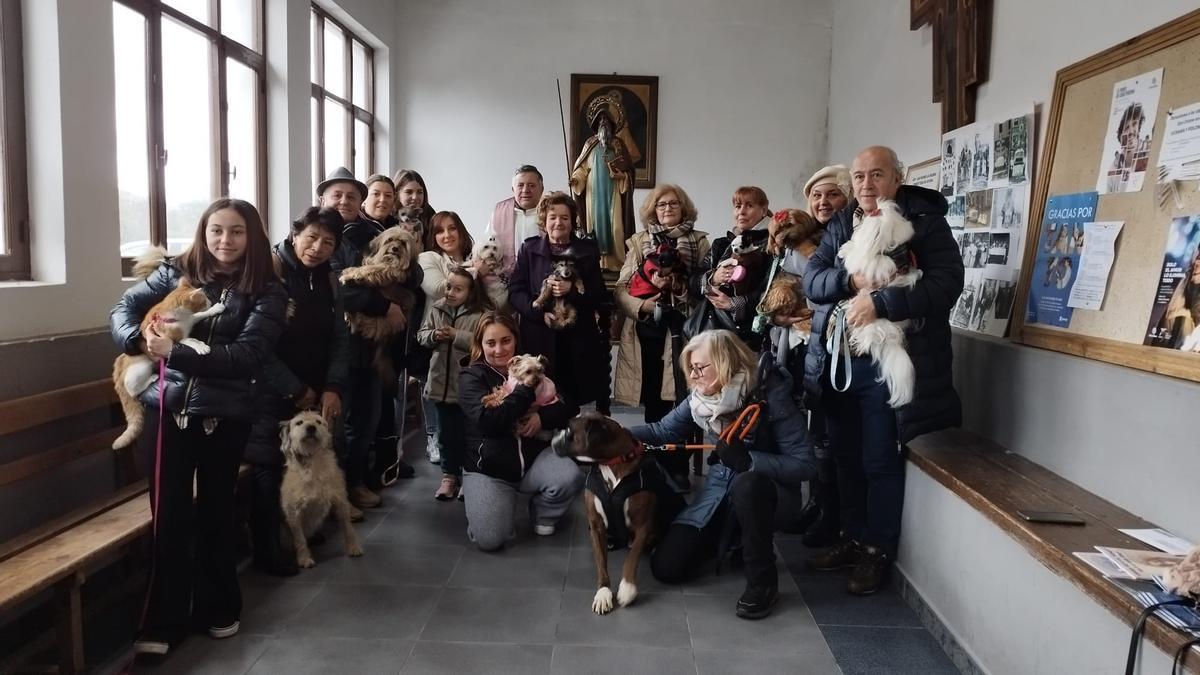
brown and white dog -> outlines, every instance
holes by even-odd
[[[298,567],[310,568],[316,565],[307,544],[307,537],[314,533],[332,510],[342,528],[345,553],[351,557],[361,556],[363,552],[350,518],[350,509],[342,470],[338,467],[332,444],[332,435],[324,418],[316,411],[302,411],[280,425],[281,450],[285,457],[286,467],[281,487],[281,508],[293,538]]]
[[[539,296],[531,303],[534,308],[541,308],[546,307],[548,302],[550,308],[545,311],[552,316],[551,327],[556,330],[570,327],[577,321],[577,309],[566,300],[566,296],[554,298],[549,285],[553,281],[566,281],[580,294],[584,293],[585,287],[582,279],[579,275],[574,260],[568,257],[563,257],[554,262],[551,272],[543,282]]]
[[[656,461],[645,454],[642,444],[616,421],[596,413],[586,413],[573,419],[554,438],[552,446],[556,454],[573,459],[586,467],[587,476],[583,496],[596,569],[598,588],[592,603],[593,612],[604,615],[613,609],[613,598],[607,564],[607,550],[629,546],[629,552],[625,559],[616,598],[617,604],[623,607],[633,603],[637,596],[636,575],[640,560],[653,544],[657,533],[663,531],[685,505],[683,498],[671,488]]]
[[[347,268],[341,273],[340,280],[343,284],[375,288],[388,300],[400,306],[405,316],[411,316],[416,300],[415,293],[404,286],[417,266],[416,259],[421,251],[421,245],[416,236],[402,224],[383,230],[370,244],[368,253],[360,266]],[[385,381],[395,380],[395,373],[389,357],[390,342],[397,332],[386,316],[370,316],[363,313],[347,311],[346,320],[351,333],[361,336],[375,345],[374,367]]]

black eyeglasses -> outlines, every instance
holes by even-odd
[[[682,202],[676,200],[674,201],[660,201],[655,204],[655,208],[659,210],[676,209],[680,207]]]

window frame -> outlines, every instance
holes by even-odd
[[[368,129],[366,166],[374,173],[375,163],[376,123],[375,108],[375,51],[374,47],[316,4],[311,3],[310,27],[312,31],[311,58],[318,65],[312,75],[310,105],[316,102],[312,124],[315,131],[312,135],[316,144],[313,153],[316,161],[313,170],[314,185],[320,184],[333,168],[344,166],[353,173],[358,150],[355,146],[355,121],[366,123]],[[325,87],[325,44],[324,35],[326,21],[342,32],[344,44],[344,67],[345,97],[331,93]],[[344,164],[329,164],[325,155],[325,103],[327,99],[345,109],[348,122],[345,126],[344,146],[347,150]],[[364,79],[366,108],[354,105],[354,45],[357,41],[364,49],[366,70]],[[368,176],[356,176],[362,181]]]
[[[146,48],[147,157],[150,222],[149,240],[153,246],[167,246],[166,163],[169,159],[165,145],[162,58],[162,21],[165,16],[195,31],[210,42],[209,85],[214,93],[210,118],[213,122],[212,182],[220,196],[228,194],[230,170],[228,139],[228,120],[227,59],[232,59],[256,73],[259,85],[255,94],[256,117],[255,126],[257,158],[255,184],[258,197],[255,203],[265,225],[268,221],[267,84],[265,15],[264,0],[252,0],[255,37],[261,53],[221,33],[221,0],[208,0],[213,27],[170,5],[168,0],[112,0],[143,15],[147,23]],[[123,275],[131,274],[133,258],[122,257]]]
[[[29,216],[25,106],[22,22],[20,0],[0,0],[0,47],[3,51],[3,67],[0,71],[0,146],[3,157],[3,208],[5,236],[10,251],[0,250],[0,281],[30,280],[32,275]]]

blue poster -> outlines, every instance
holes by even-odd
[[[1084,223],[1094,222],[1098,193],[1092,192],[1051,196],[1047,202],[1039,239],[1034,242],[1037,252],[1032,272],[1026,322],[1044,324],[1062,328],[1069,327],[1073,311],[1067,304],[1084,244]]]

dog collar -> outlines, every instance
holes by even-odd
[[[645,449],[643,444],[639,441],[635,441],[635,444],[629,452],[609,460],[601,463],[606,466],[614,466],[626,463],[641,458],[645,453]]]

